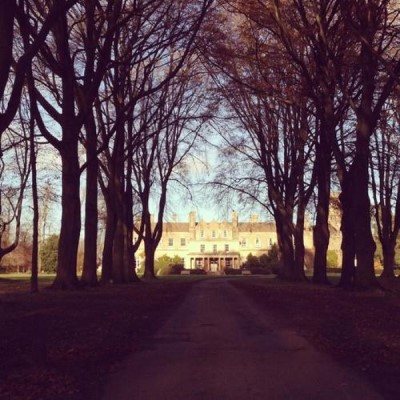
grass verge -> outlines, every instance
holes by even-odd
[[[265,280],[249,278],[240,280],[233,280],[232,284],[243,291],[268,312],[272,314],[281,326],[290,327],[306,338],[320,351],[330,354],[333,358],[357,371],[373,384],[386,400],[400,400],[400,296],[400,281],[392,285],[392,291],[385,293],[378,291],[370,292],[346,291],[336,288],[304,284],[283,283],[277,280]]]
[[[38,294],[32,295],[28,293],[29,280],[7,280],[1,279],[0,287],[0,400],[16,400],[99,399],[101,391],[101,382],[104,376],[118,366],[118,362],[130,353],[138,350],[165,320],[176,305],[180,303],[189,289],[195,281],[182,279],[178,281],[160,280],[153,283],[140,283],[132,285],[113,286],[69,292],[62,292],[43,290]]]

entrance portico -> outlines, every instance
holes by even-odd
[[[240,265],[240,254],[237,252],[221,252],[211,253],[201,252],[199,253],[192,253],[188,254],[187,259],[185,264],[187,269],[203,269],[207,272],[214,273],[218,273],[223,272],[225,268],[230,268],[239,269]]]

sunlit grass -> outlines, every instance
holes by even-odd
[[[4,273],[0,274],[0,280],[5,280],[13,282],[13,281],[18,282],[26,282],[30,280],[31,278],[31,274],[29,273]],[[55,274],[46,274],[40,273],[38,276],[40,282],[50,282],[54,280],[55,276]]]

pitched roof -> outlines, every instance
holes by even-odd
[[[274,232],[276,231],[275,224],[270,222],[243,222],[238,224],[238,228],[239,232]]]
[[[189,232],[189,223],[179,222],[164,222],[163,225],[163,231],[166,232]]]

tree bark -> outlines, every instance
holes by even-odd
[[[86,142],[87,165],[86,176],[86,191],[85,214],[85,227],[84,250],[84,258],[81,282],[86,286],[90,286],[94,287],[98,284],[97,275],[97,242],[98,220],[98,186],[97,182],[98,172],[97,145],[97,139],[95,121],[91,112],[85,125],[87,137]]]
[[[382,243],[383,259],[384,263],[382,272],[381,277],[388,278],[390,279],[395,278],[394,270],[395,260],[395,251],[396,241],[389,242],[388,240],[388,243]]]
[[[133,240],[134,221],[133,210],[133,198],[132,175],[132,155],[128,154],[128,164],[127,169],[128,169],[126,181],[126,190],[124,199],[125,209],[126,235],[125,246],[126,244],[125,255],[125,259],[124,263],[126,270],[127,280],[130,282],[140,282],[140,280],[136,273],[136,265],[135,260]]]
[[[368,183],[369,179],[368,170],[369,148],[369,136],[364,136],[359,130],[357,140],[357,148],[355,157],[348,173],[345,175],[342,187],[342,193],[340,197],[343,212],[342,219],[342,245],[343,257],[342,274],[340,285],[346,287],[354,285],[364,288],[380,287],[375,275],[374,264],[374,255],[376,247],[371,230],[371,214],[369,197],[368,192]],[[354,263],[355,257],[358,263],[356,269]]]
[[[295,272],[294,272],[296,280],[306,280],[304,269],[305,248],[304,243],[304,214],[301,218],[302,222],[296,224],[296,232],[294,236],[295,249],[294,264]]]
[[[106,205],[106,221],[105,234],[104,245],[102,255],[102,265],[101,284],[107,284],[111,282],[113,278],[112,271],[112,261],[113,247],[113,243],[116,227],[116,219],[115,214],[108,195],[104,193],[106,191],[103,191]]]
[[[124,222],[120,215],[117,214],[116,226],[113,240],[112,257],[112,278],[114,283],[126,283],[126,277],[124,271],[124,263],[125,241],[125,231]]]
[[[327,276],[327,253],[330,237],[328,221],[329,213],[330,191],[330,165],[331,161],[329,156],[330,152],[329,146],[326,139],[325,134],[321,132],[320,137],[320,142],[317,146],[316,165],[317,181],[318,199],[316,213],[316,224],[313,231],[315,251],[313,276],[312,281],[315,283],[325,284],[329,283]]]
[[[342,187],[342,191],[339,197],[341,203],[342,213],[341,227],[342,237],[342,243],[341,247],[342,251],[342,265],[341,276],[339,286],[345,288],[350,288],[354,286],[355,282],[355,255],[356,257],[355,243],[354,224],[355,224],[351,201],[351,196],[350,191],[347,186],[347,181],[344,181]]]
[[[34,119],[31,114],[30,127],[30,155],[32,187],[33,218],[32,254],[31,282],[31,293],[36,293],[39,291],[38,280],[38,270],[39,268],[38,263],[39,243],[38,239],[39,233],[39,210],[38,199],[37,180],[36,157],[36,148],[34,138]]]
[[[357,265],[356,274],[356,285],[366,288],[379,286],[375,275],[374,266],[374,256],[376,248],[371,229],[371,210],[369,196],[368,192],[369,188],[369,171],[368,167],[369,157],[369,132],[363,132],[364,126],[362,119],[359,124],[358,147],[353,165],[355,173],[350,175],[355,178],[352,187],[352,196],[355,204],[354,208],[355,216],[355,238]]]
[[[78,157],[78,140],[69,140],[64,142],[64,146],[60,150],[62,165],[62,207],[61,226],[59,242],[57,272],[52,287],[58,289],[78,288],[77,267],[77,255],[81,225],[80,186],[80,169]]]
[[[155,247],[152,239],[144,239],[145,257],[145,263],[144,278],[147,280],[152,280],[156,279],[155,270]]]
[[[9,77],[13,54],[12,53],[14,38],[14,21],[16,10],[16,0],[3,0],[2,5],[2,11],[0,14],[0,57],[2,61],[0,64],[0,98],[2,98],[6,88]]]
[[[278,240],[278,246],[280,250],[282,259],[280,275],[281,278],[289,280],[295,280],[294,271],[294,250],[292,238],[292,233],[290,227],[285,219],[281,216],[279,212],[275,212],[275,217]]]

